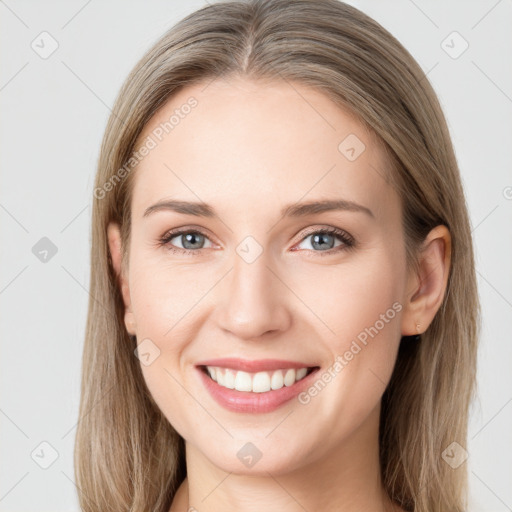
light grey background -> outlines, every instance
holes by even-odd
[[[48,2],[0,0],[1,65],[0,69],[1,147],[0,224],[1,228],[0,303],[1,308],[0,407],[1,436],[0,511],[78,510],[72,463],[75,428],[78,418],[80,364],[88,297],[90,208],[96,161],[109,110],[126,75],[149,46],[181,17],[206,4],[202,1],[56,1]],[[362,0],[350,2],[380,22],[406,46],[426,72],[440,98],[449,123],[468,200],[476,249],[479,288],[483,309],[483,331],[479,360],[479,399],[473,407],[468,449],[472,500],[470,512],[512,511],[512,258],[512,158],[510,150],[512,138],[511,0],[455,1],[398,0],[383,2]],[[57,247],[57,253],[42,263],[31,249],[45,236]],[[59,43],[56,52],[44,59],[39,54],[52,48],[50,37],[39,35],[45,30]],[[39,466],[52,462],[53,449],[59,456],[46,470]],[[458,56],[464,47],[464,39],[470,46]]]

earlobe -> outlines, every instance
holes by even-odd
[[[125,325],[127,331],[130,335],[135,336],[136,334],[136,327],[134,318],[133,314],[130,309],[129,311],[128,308],[125,313],[124,319]]]
[[[110,223],[107,228],[108,244],[114,270],[117,278],[118,286],[120,286],[122,296],[125,308],[124,322],[127,330],[130,335],[136,335],[136,327],[131,305],[130,293],[128,281],[123,268],[122,261],[122,245],[120,228],[118,224],[114,223]]]
[[[451,255],[451,236],[446,226],[440,225],[432,229],[426,238],[419,256],[419,272],[410,278],[408,282],[406,307],[402,318],[402,335],[406,336],[415,335],[425,332],[442,304],[446,291],[450,269]]]

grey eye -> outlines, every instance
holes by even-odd
[[[169,242],[178,247],[186,250],[190,250],[201,249],[205,247],[205,242],[209,242],[208,238],[202,234],[197,232],[183,232],[185,233],[180,233],[169,239]],[[180,243],[173,242],[176,238]]]
[[[336,239],[340,240],[340,236],[334,234],[323,232],[315,232],[305,237],[301,244],[305,243],[305,242],[311,238],[310,247],[299,247],[305,249],[312,249],[318,251],[323,251],[332,249],[338,246],[343,244],[340,241],[336,246]]]

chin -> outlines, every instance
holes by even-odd
[[[295,448],[293,444],[289,442],[285,444],[265,438],[265,434],[261,433],[261,440],[253,436],[251,441],[244,440],[252,437],[244,437],[243,441],[237,440],[222,446],[217,446],[213,453],[206,447],[203,453],[214,465],[223,471],[240,475],[255,476],[266,476],[270,473],[275,476],[288,473],[306,464],[305,458],[301,456],[301,450]]]

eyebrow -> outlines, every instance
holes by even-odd
[[[341,199],[336,200],[325,200],[291,204],[284,207],[281,211],[281,217],[301,217],[331,211],[342,211],[361,212],[375,219],[375,217],[372,211],[368,208],[355,202]],[[183,214],[211,218],[219,218],[212,206],[202,202],[193,202],[174,200],[164,200],[156,203],[145,210],[143,217],[146,217],[155,212],[168,210]]]

